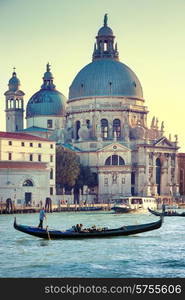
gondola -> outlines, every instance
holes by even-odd
[[[37,227],[33,227],[25,225],[21,225],[17,224],[16,219],[16,217],[14,221],[14,228],[17,230],[30,235],[45,239],[76,239],[81,238],[79,239],[86,238],[99,238],[119,236],[125,236],[132,235],[157,229],[161,227],[163,222],[163,218],[161,215],[160,220],[152,223],[137,225],[123,226],[119,228],[114,229],[102,228],[101,231],[96,229],[88,231],[88,232],[84,230],[77,232],[70,230],[62,231],[50,229],[49,230],[46,226],[46,229],[41,229]]]
[[[176,212],[170,211],[165,211],[161,212],[155,211],[149,208],[148,207],[148,211],[154,215],[156,216],[160,216],[164,215],[162,216],[175,217],[179,216],[181,217],[185,217],[185,212],[179,213],[175,211]]]

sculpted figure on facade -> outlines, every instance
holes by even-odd
[[[124,140],[125,142],[129,142],[130,133],[130,129],[128,124],[126,123],[123,128],[123,134]]]
[[[164,132],[164,121],[162,121],[161,126],[161,134],[165,133]]]
[[[112,183],[115,184],[117,183],[117,174],[118,173],[114,172],[112,174]]]
[[[64,131],[64,138],[65,142],[71,142],[73,138],[73,132],[72,121],[70,117],[68,117],[65,130]]]

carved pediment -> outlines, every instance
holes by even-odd
[[[165,147],[163,148],[167,147],[170,148],[168,147],[174,148],[174,143],[173,143],[166,138],[167,137],[163,137],[159,139],[160,140],[155,141],[153,145],[157,146],[158,147]]]
[[[97,150],[97,152],[130,152],[131,150],[125,146],[122,145],[118,143],[112,143],[108,145],[106,145],[106,146],[102,148]]]

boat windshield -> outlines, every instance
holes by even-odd
[[[129,204],[129,199],[119,199],[114,201],[116,202],[114,203],[119,204]]]
[[[143,202],[141,198],[132,198],[131,200],[131,204],[142,204]]]

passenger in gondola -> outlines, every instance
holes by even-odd
[[[81,232],[82,230],[83,224],[77,224],[76,226],[77,232]]]
[[[162,211],[164,214],[165,210],[165,204],[163,202],[162,207]]]
[[[96,231],[97,230],[96,225],[93,225],[90,230],[92,231]]]

